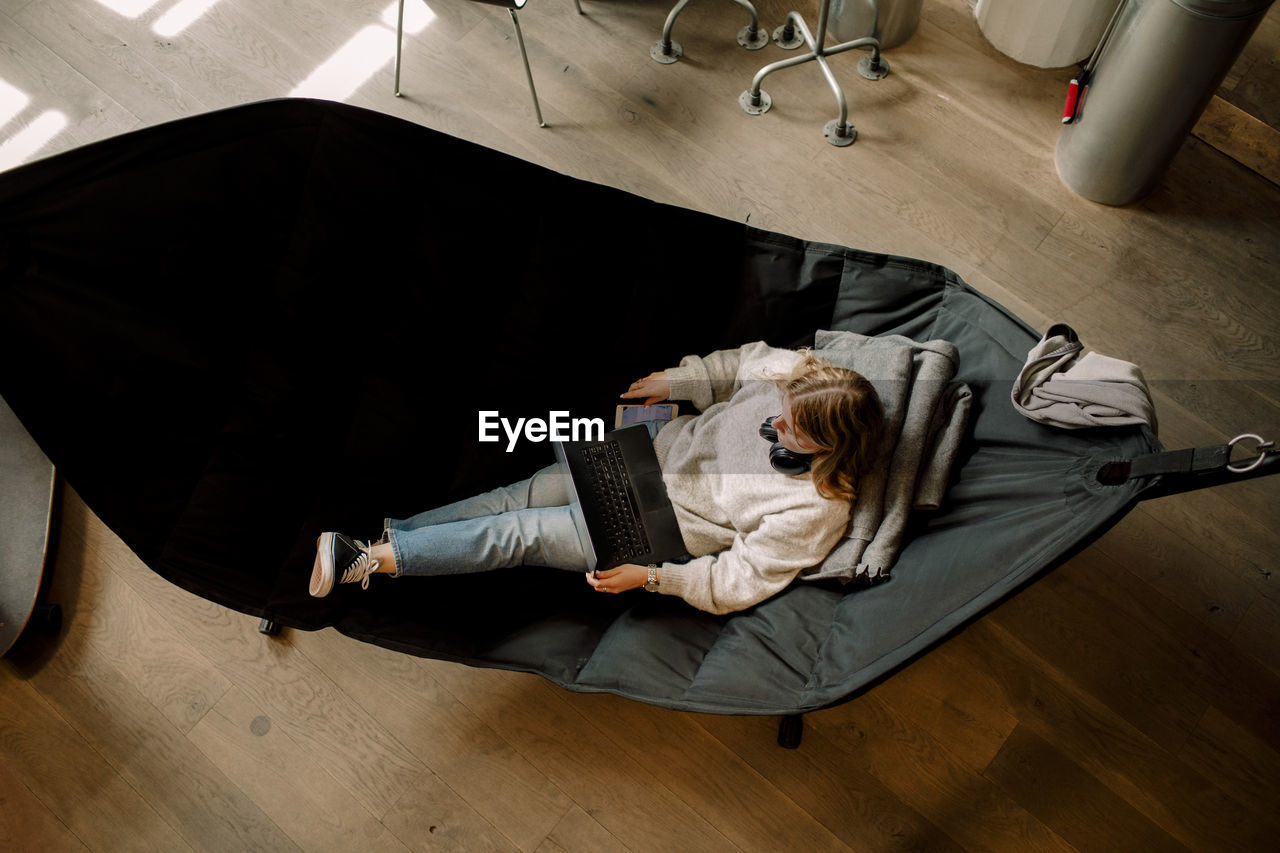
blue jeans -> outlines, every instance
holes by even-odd
[[[394,550],[397,576],[413,576],[474,573],[521,565],[537,566],[584,572],[589,568],[569,507],[569,491],[557,465],[552,464],[525,480],[416,515],[407,520],[385,520],[385,537]],[[651,437],[655,437],[663,423],[647,422]]]
[[[473,573],[520,565],[540,566],[585,572],[588,566],[568,504],[569,493],[556,464],[536,472],[531,478],[441,507],[429,510],[406,520],[386,519],[386,537],[394,550],[398,576]]]

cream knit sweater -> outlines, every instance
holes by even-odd
[[[694,559],[684,564],[662,564],[659,591],[681,597],[699,609],[715,613],[738,611],[762,601],[788,586],[802,570],[820,562],[840,539],[849,521],[850,503],[821,497],[807,474],[787,476],[773,470],[768,459],[769,444],[757,432],[764,419],[781,411],[781,397],[770,377],[784,376],[800,361],[800,354],[758,342],[700,357],[690,356],[666,371],[671,383],[670,399],[689,400],[702,414],[679,417],[662,429],[654,443],[686,547]]]

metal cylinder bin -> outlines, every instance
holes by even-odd
[[[915,32],[919,24],[924,0],[831,0],[828,30],[835,42],[844,42],[869,36],[878,39],[882,49],[889,49],[905,43]]]
[[[1123,205],[1140,199],[1154,188],[1274,0],[1124,0],[1099,51],[1074,121],[1064,126],[1056,148],[1056,167],[1061,178],[1076,194],[1107,205]]]

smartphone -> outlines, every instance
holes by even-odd
[[[661,403],[649,406],[639,405],[618,405],[615,417],[615,429],[650,421],[668,422],[678,415],[678,404]]]

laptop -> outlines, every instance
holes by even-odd
[[[654,449],[647,428],[641,424],[607,432],[600,441],[554,442],[557,462],[569,485],[570,506],[590,572],[607,570],[624,563],[644,565],[689,559],[672,505],[668,497]]]

